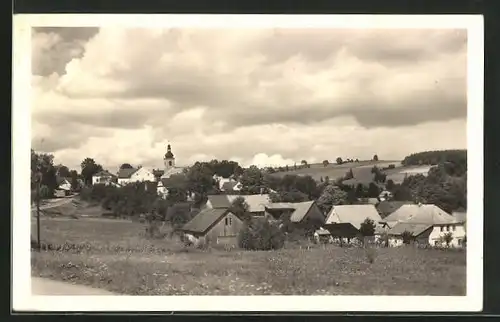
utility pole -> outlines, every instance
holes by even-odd
[[[36,198],[37,218],[37,249],[40,253],[41,249],[41,245],[40,228],[40,210],[41,186],[41,173],[40,169],[37,169],[37,191]],[[38,165],[37,168],[39,168]]]

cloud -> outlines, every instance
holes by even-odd
[[[200,159],[223,158],[238,160],[245,164],[256,163],[292,164],[306,158],[309,163],[341,157],[365,158],[377,153],[382,158],[402,158],[408,153],[436,148],[465,148],[466,90],[466,30],[395,30],[185,29],[61,28],[35,31],[33,35],[33,145],[54,153],[63,162],[78,164],[85,157],[92,156],[111,167],[127,162],[160,167],[167,142],[172,142],[179,163],[188,164]],[[41,137],[47,138],[41,148],[38,143]]]

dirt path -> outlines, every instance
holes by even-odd
[[[76,285],[64,282],[56,281],[44,278],[36,277],[31,277],[32,285],[32,295],[82,295],[86,296],[103,295],[120,295],[115,293],[104,290],[81,285]]]

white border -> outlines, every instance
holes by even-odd
[[[313,15],[128,15],[49,14],[45,15],[15,15],[13,21],[13,76],[13,178],[13,238],[12,249],[16,251],[13,255],[13,309],[17,311],[31,310],[70,311],[176,311],[380,311],[480,311],[482,307],[483,273],[483,76],[484,65],[483,17],[478,15]],[[216,296],[79,296],[77,301],[71,296],[32,296],[30,279],[30,224],[29,217],[30,209],[25,197],[29,189],[29,169],[30,123],[30,104],[29,100],[31,60],[30,40],[31,26],[71,26],[75,27],[92,26],[143,27],[256,28],[292,27],[299,28],[462,28],[468,29],[468,116],[467,128],[468,150],[468,212],[473,214],[468,218],[467,295],[462,297],[404,296],[274,296],[272,301],[266,296],[225,296],[223,300]]]

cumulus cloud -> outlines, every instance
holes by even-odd
[[[172,142],[178,163],[188,164],[198,160],[217,158],[237,160],[246,165],[292,164],[305,159],[310,163],[338,157],[369,158],[376,152],[381,158],[400,159],[409,153],[421,150],[466,147],[466,30],[406,30],[189,29],[60,28],[34,31],[33,36],[33,146],[53,153],[64,162],[76,164],[89,155],[110,168],[125,162],[160,167],[167,142]],[[46,137],[42,147],[38,143],[41,137]]]

